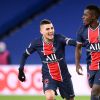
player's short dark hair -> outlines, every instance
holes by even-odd
[[[96,14],[97,20],[100,16],[100,8],[95,5],[89,5],[85,8],[91,11],[94,11],[95,16]]]
[[[49,24],[53,23],[51,21],[47,19],[43,19],[40,23],[40,25]]]

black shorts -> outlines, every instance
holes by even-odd
[[[92,89],[93,84],[95,84],[100,85],[100,69],[98,70],[87,70],[87,74],[89,85]]]
[[[73,86],[71,78],[68,79],[63,81],[63,82],[58,81],[54,80],[50,77],[47,77],[43,78],[43,87],[44,93],[45,91],[50,89],[55,91],[55,94],[57,89],[58,89],[60,93],[60,95],[63,97],[61,98],[66,98],[67,99],[71,98],[75,96],[74,93]]]

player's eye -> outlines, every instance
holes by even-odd
[[[54,27],[51,27],[51,29],[54,29]]]
[[[46,30],[49,30],[51,28],[46,28]]]

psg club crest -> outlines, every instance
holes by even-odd
[[[44,81],[44,85],[46,89],[48,87],[49,79],[45,79]]]

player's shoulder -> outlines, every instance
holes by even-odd
[[[77,34],[82,34],[86,29],[87,31],[88,26],[82,25],[78,28],[80,29],[78,30]]]
[[[41,37],[35,38],[31,41],[31,44],[35,45],[39,45],[37,44],[41,43],[41,41],[42,37],[40,36]]]
[[[56,34],[55,33],[55,37],[59,38],[64,37],[66,37],[62,34],[58,34],[60,33]]]
[[[84,31],[86,29],[87,29],[88,26],[82,25],[81,25],[79,29],[79,30]]]
[[[58,41],[60,43],[61,41],[61,43],[65,41],[66,40],[66,36],[65,36],[62,34],[55,34],[55,41]]]

